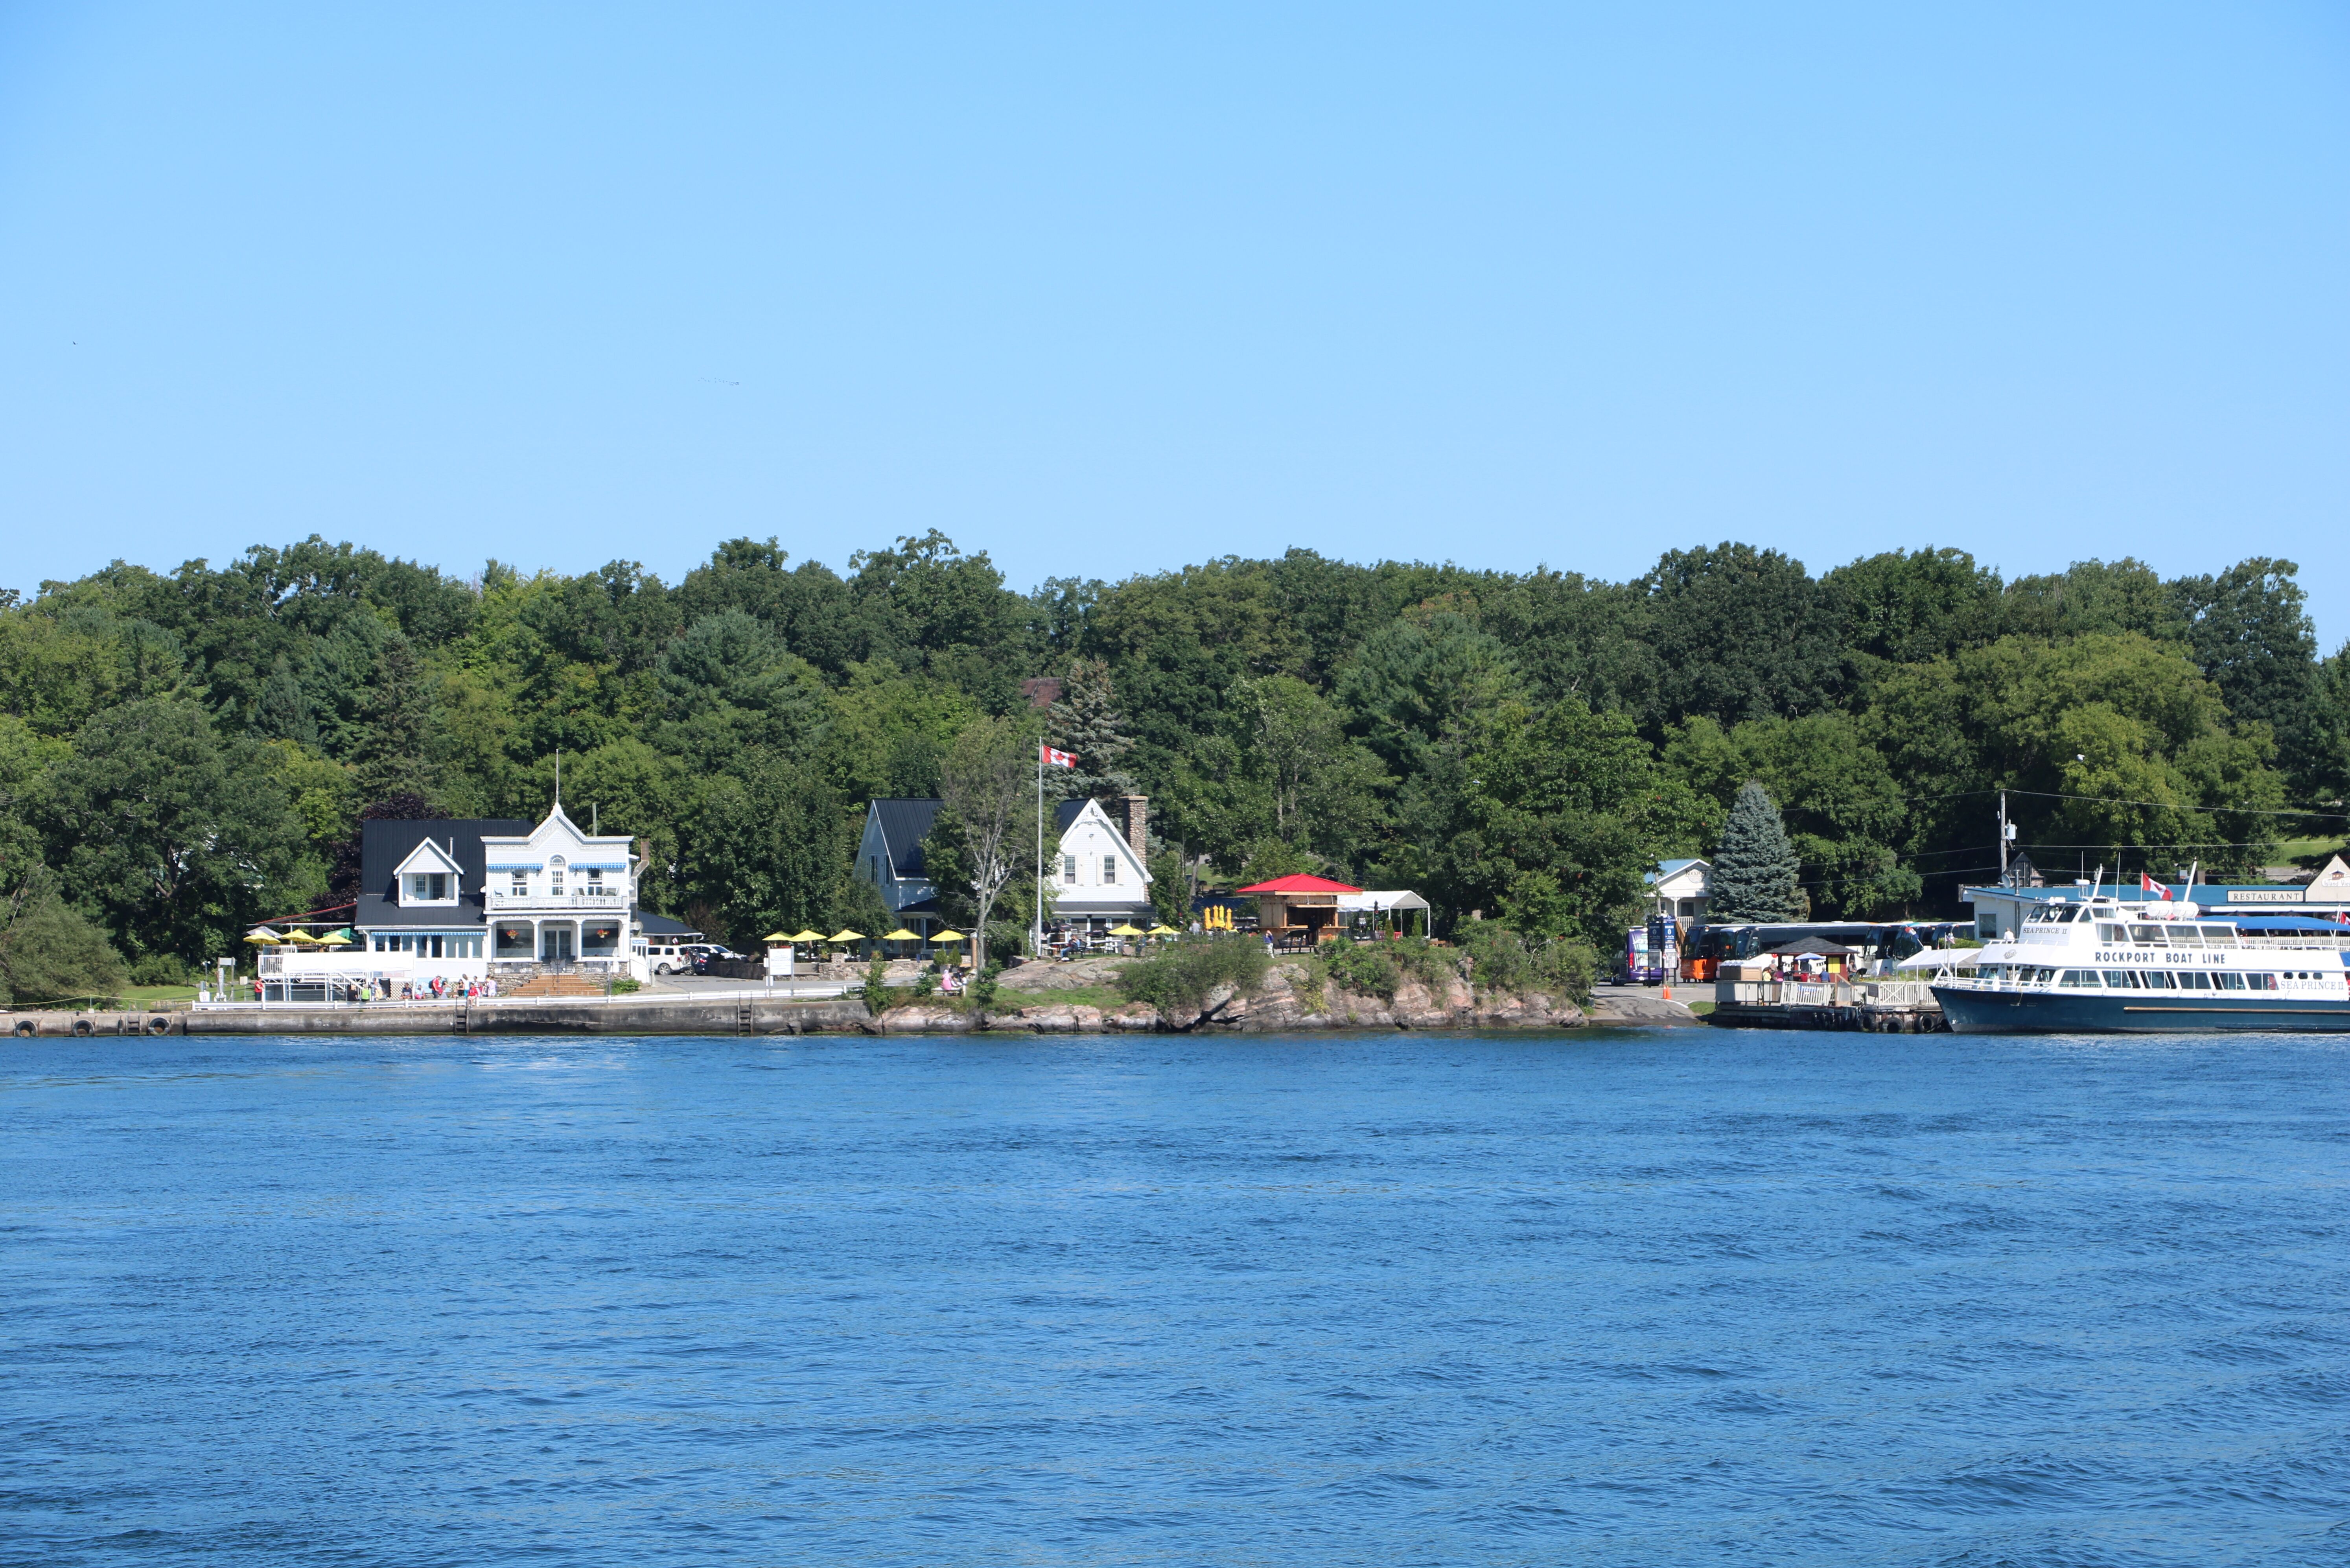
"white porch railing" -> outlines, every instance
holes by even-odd
[[[625,912],[630,899],[625,891],[576,892],[560,895],[532,893],[519,895],[494,890],[485,895],[488,910],[557,914],[588,911]]]

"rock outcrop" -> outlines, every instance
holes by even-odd
[[[997,993],[1037,994],[1057,991],[1107,988],[1115,986],[1118,974],[1136,961],[1122,958],[1098,957],[1066,962],[1031,962],[1004,970],[997,980]]]
[[[1466,981],[1449,976],[1440,993],[1416,979],[1403,981],[1391,999],[1351,992],[1326,982],[1317,992],[1305,965],[1283,962],[1271,967],[1262,989],[1253,996],[1239,995],[1231,986],[1218,986],[1190,1016],[1170,1016],[1166,1025],[1180,1030],[1231,1028],[1255,1032],[1335,1028],[1572,1028],[1586,1023],[1583,1011],[1568,1000],[1540,993],[1489,995],[1481,1000]]]

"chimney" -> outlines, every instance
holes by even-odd
[[[1149,856],[1147,841],[1147,796],[1136,794],[1118,797],[1116,824],[1138,857],[1147,862]]]

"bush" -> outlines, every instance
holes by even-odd
[[[862,998],[872,1015],[878,1017],[889,1005],[889,989],[886,983],[886,961],[877,953],[870,963],[861,988]]]
[[[1597,953],[1586,942],[1559,940],[1530,947],[1517,932],[1496,921],[1467,922],[1456,933],[1457,943],[1470,961],[1470,977],[1477,986],[1492,991],[1520,992],[1537,990],[1560,994],[1579,1003],[1588,1000],[1598,966]]]
[[[1129,965],[1118,977],[1118,991],[1130,1001],[1147,1002],[1168,1014],[1196,1012],[1213,990],[1227,983],[1241,994],[1254,994],[1261,987],[1270,962],[1261,940],[1250,935],[1217,935],[1184,939],[1172,944],[1159,956]]]
[[[919,974],[912,989],[917,998],[928,998],[936,992],[939,982],[938,972],[934,970],[926,970]]]
[[[612,980],[609,986],[614,994],[632,993],[640,990],[640,982],[633,977],[621,976]]]
[[[183,961],[173,954],[151,954],[132,961],[129,971],[129,982],[135,986],[174,986],[192,983]]]
[[[1327,977],[1344,990],[1365,995],[1377,995],[1391,1002],[1404,977],[1396,959],[1385,950],[1393,943],[1358,943],[1342,940],[1332,946],[1326,958]]]
[[[0,1002],[32,1004],[87,998],[110,999],[120,994],[125,978],[121,959],[100,930],[63,902],[53,898],[43,901],[0,933]]]
[[[969,995],[975,1004],[983,1007],[992,1005],[996,999],[998,981],[1003,969],[999,964],[989,963],[979,971],[970,985]]]

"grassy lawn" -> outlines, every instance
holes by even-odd
[[[2331,856],[2345,851],[2345,841],[2338,836],[2283,840],[2279,844],[2277,851],[2282,861],[2310,866],[2313,869],[2321,867]]]
[[[125,1004],[131,1007],[152,1007],[171,1002],[193,1002],[198,989],[192,985],[126,986],[120,995]]]

